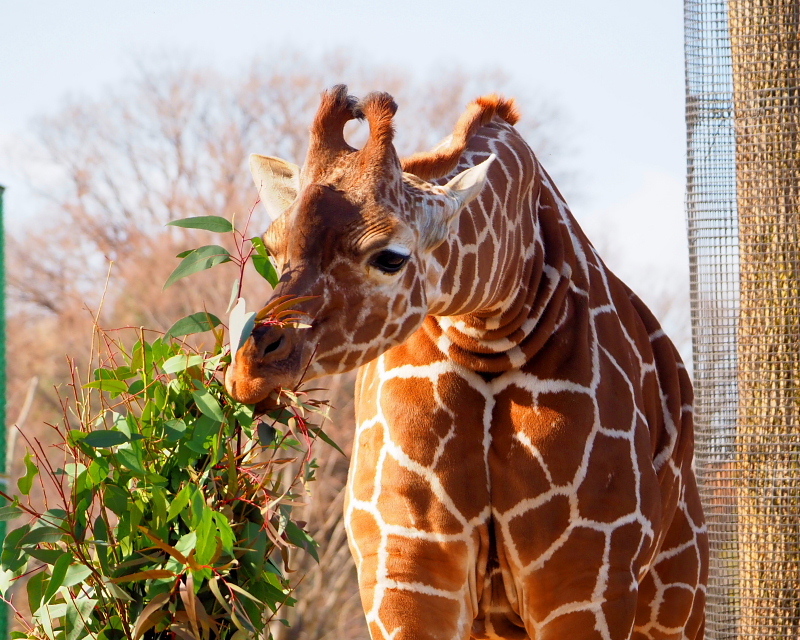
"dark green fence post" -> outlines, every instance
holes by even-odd
[[[6,321],[5,298],[5,263],[3,195],[5,188],[0,184],[0,478],[5,478],[7,471],[6,460],[7,456],[6,441]],[[9,636],[8,617],[9,607],[0,601],[0,640],[6,640]],[[6,530],[6,521],[0,521],[0,548],[5,538]],[[2,483],[7,486],[8,481]]]

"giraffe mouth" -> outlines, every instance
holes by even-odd
[[[244,404],[251,404],[256,405],[265,401],[268,397],[280,385],[274,385],[263,378],[259,378],[247,377],[239,374],[237,365],[230,365],[226,371],[225,378],[225,386],[228,393],[233,399]]]
[[[260,416],[272,411],[278,409],[283,406],[279,398],[279,390],[276,389],[265,398],[254,405],[254,416]]]
[[[302,378],[302,362],[303,342],[298,342],[292,333],[282,331],[269,333],[253,334],[239,350],[234,361],[225,372],[225,386],[228,393],[233,399],[244,404],[255,405],[258,411],[274,409],[278,404],[270,398],[274,391],[281,389],[295,389]]]

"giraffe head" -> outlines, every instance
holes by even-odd
[[[266,246],[277,261],[281,278],[273,297],[289,295],[306,298],[296,309],[309,317],[310,328],[283,326],[256,326],[226,373],[226,386],[233,397],[242,402],[257,403],[278,387],[293,388],[303,379],[350,370],[373,359],[404,340],[421,325],[429,310],[428,289],[441,274],[431,267],[433,250],[448,237],[452,220],[480,192],[493,157],[461,173],[441,187],[404,172],[393,145],[393,119],[397,106],[387,93],[372,93],[360,101],[348,95],[344,85],[325,92],[310,131],[309,149],[302,169],[282,159],[252,155],[250,166],[262,202],[273,222],[263,237]],[[342,131],[348,120],[366,118],[370,129],[369,139],[361,150],[347,144]]]

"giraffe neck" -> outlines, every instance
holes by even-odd
[[[476,371],[497,372],[520,366],[530,359],[553,333],[562,320],[566,297],[573,282],[573,274],[580,272],[579,256],[583,254],[582,239],[562,198],[528,147],[511,127],[496,122],[484,129],[490,136],[476,136],[475,151],[466,153],[469,164],[482,160],[485,147],[497,155],[500,163],[517,164],[511,170],[499,166],[497,176],[480,199],[462,212],[452,239],[434,252],[435,263],[429,284],[430,314],[423,327],[450,358]],[[504,175],[521,173],[522,180],[506,181]]]

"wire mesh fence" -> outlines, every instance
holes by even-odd
[[[712,551],[707,618],[707,638],[800,638],[800,82],[800,2],[796,0],[685,0],[688,156],[687,209],[691,267],[698,477],[706,507]]]

